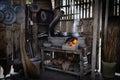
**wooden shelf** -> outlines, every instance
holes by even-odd
[[[52,55],[63,53],[67,54],[71,54],[76,55],[76,53],[78,57],[79,55],[78,59],[79,57],[78,61],[79,60],[77,63],[79,67],[78,68],[77,66],[78,70],[75,70],[74,72],[75,67],[73,67],[74,69],[72,70],[68,70],[70,69],[66,70],[62,69],[62,66],[61,65],[58,67],[55,65],[51,63],[52,64],[45,64],[43,63],[43,67],[47,69],[53,70],[66,73],[78,76],[83,76],[90,72],[91,70],[91,66],[88,62],[87,68],[85,70],[84,62],[82,60],[83,56],[82,53],[82,49],[72,50],[62,50],[62,48],[58,48],[52,47],[49,48],[41,47],[42,61],[43,62],[44,62],[45,58],[45,54],[48,52],[50,52],[51,56],[51,58],[48,60],[52,60],[56,57],[53,57]],[[87,54],[88,55],[91,53]]]
[[[61,52],[67,53],[80,54],[81,52],[81,50],[80,49],[74,50],[64,50],[61,48],[53,48],[55,47],[51,48],[53,47],[49,48],[41,47],[42,50],[47,51],[48,51]]]

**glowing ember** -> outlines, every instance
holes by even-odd
[[[76,38],[72,38],[72,40],[68,42],[68,45],[71,46],[75,46],[77,43],[77,39]]]

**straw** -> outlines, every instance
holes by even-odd
[[[108,30],[107,33],[104,38],[104,45],[103,43],[104,46],[103,51],[104,49],[103,59],[104,61],[111,62],[115,61],[117,52],[116,47],[117,49],[118,39],[117,35],[118,37],[118,31],[119,33],[118,29],[119,31],[118,27],[116,27],[112,24],[109,28],[108,26]]]

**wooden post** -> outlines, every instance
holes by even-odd
[[[99,16],[98,18],[99,14],[99,0],[95,0],[95,4],[94,13],[94,18],[93,31],[93,40],[92,53],[92,75],[91,73],[92,80],[95,80],[95,76],[96,62],[96,55],[97,43],[97,39],[98,27],[98,23],[99,25],[98,20]]]

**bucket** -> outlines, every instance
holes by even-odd
[[[115,69],[116,63],[115,62],[109,63],[111,62],[106,62],[102,61],[102,73],[103,77],[110,78],[116,77],[115,76]]]

